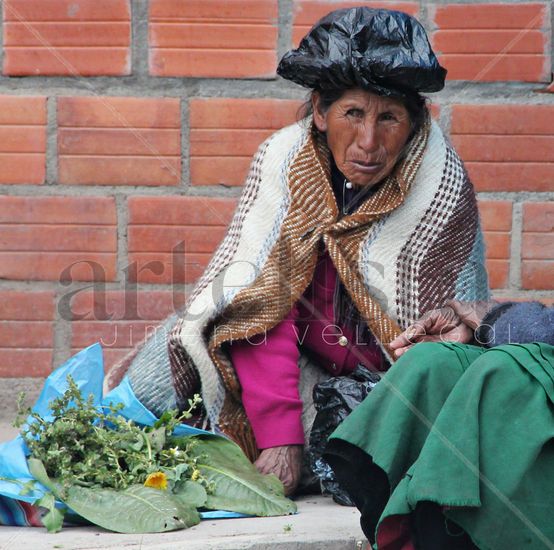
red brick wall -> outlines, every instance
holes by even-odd
[[[299,40],[317,18],[336,8],[365,3],[337,0],[294,0],[289,13],[278,0],[4,0],[2,7],[2,73],[0,81],[0,378],[42,377],[78,349],[102,339],[107,365],[117,359],[181,304],[227,229],[251,157],[260,142],[273,131],[293,121],[306,92],[275,77],[278,58]],[[554,92],[552,81],[552,7],[548,1],[489,3],[386,1],[366,3],[406,11],[419,17],[450,76],[446,90],[433,96],[433,111],[465,161],[479,196],[491,284],[499,298],[554,300]]]

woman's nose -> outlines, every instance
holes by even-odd
[[[377,127],[374,123],[367,123],[362,125],[359,129],[357,142],[359,147],[364,151],[369,153],[377,150],[380,146],[380,142]]]

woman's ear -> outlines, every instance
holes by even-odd
[[[326,116],[326,112],[322,109],[322,105],[321,98],[318,92],[314,91],[312,95],[313,118],[316,128],[321,132],[326,132],[327,128]]]

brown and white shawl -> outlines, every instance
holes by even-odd
[[[354,214],[340,218],[331,185],[328,148],[304,123],[282,129],[261,145],[253,160],[241,199],[227,234],[198,283],[183,314],[169,331],[169,369],[174,401],[181,407],[192,393],[200,389],[210,425],[234,439],[253,459],[257,452],[250,426],[241,404],[241,388],[225,348],[230,341],[261,333],[279,323],[308,286],[313,276],[319,243],[323,241],[354,304],[386,353],[388,344],[400,331],[428,310],[441,305],[446,299],[473,300],[486,299],[488,295],[483,246],[474,191],[460,160],[435,123],[429,121],[412,140],[407,155],[375,193],[366,199]],[[149,368],[144,361],[132,363],[129,372],[134,391],[151,409],[155,408],[143,384]]]

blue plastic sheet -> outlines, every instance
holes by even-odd
[[[80,389],[82,394],[87,397],[92,394],[96,405],[104,405],[122,403],[124,408],[118,413],[138,424],[150,426],[158,419],[141,404],[134,394],[127,377],[115,388],[103,398],[102,391],[104,372],[101,346],[97,343],[81,351],[52,373],[45,381],[44,386],[33,410],[47,420],[52,418],[49,404],[54,399],[63,395],[67,388],[67,376],[71,375]],[[28,451],[22,436],[18,436],[14,439],[0,445],[0,496],[32,503],[44,495],[46,489],[36,481],[32,491],[21,496],[22,485],[34,479],[28,470],[26,456]],[[174,432],[176,436],[206,434],[215,435],[210,432],[182,424]],[[212,511],[200,514],[207,519],[223,518],[246,517],[242,514],[224,511]]]

